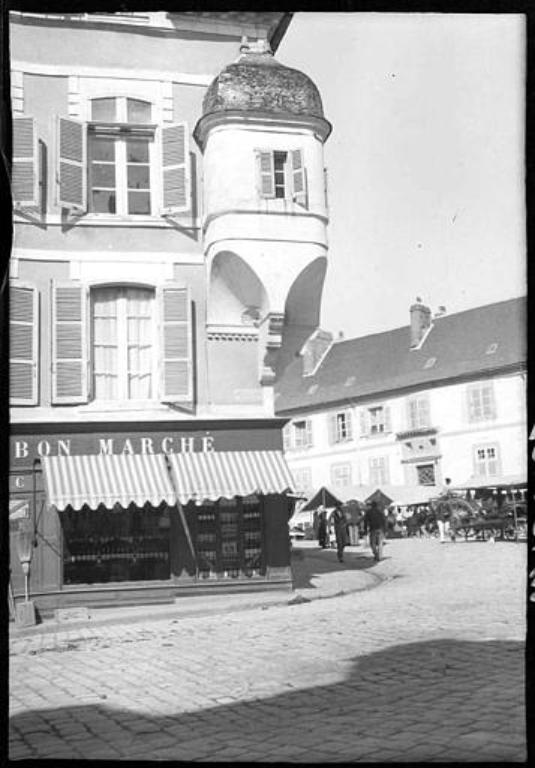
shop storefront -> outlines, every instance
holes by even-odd
[[[23,520],[34,522],[35,538],[30,575],[30,595],[43,615],[59,607],[108,605],[117,602],[171,601],[182,594],[234,590],[290,588],[291,582],[288,520],[293,510],[292,480],[280,449],[280,422],[264,421],[246,423],[149,425],[125,432],[124,425],[82,425],[78,431],[47,427],[47,433],[33,434],[28,426],[12,432],[10,480],[11,579],[15,602],[24,597],[24,579],[17,553],[17,536]]]

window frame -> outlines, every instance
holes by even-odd
[[[330,465],[330,477],[333,488],[341,488],[350,486],[352,482],[352,466],[350,462],[338,462]],[[348,482],[342,482],[345,478]]]
[[[353,441],[353,416],[351,408],[346,408],[331,412],[327,415],[329,435],[329,442],[332,444],[338,444]]]
[[[380,456],[373,456],[368,458],[368,473],[369,485],[384,485],[389,483],[389,465],[388,456],[382,455]],[[380,479],[374,479],[376,471],[381,471]]]
[[[499,476],[501,473],[501,464],[500,445],[497,441],[492,443],[487,443],[477,444],[473,446],[473,453],[474,473],[476,477],[488,477],[490,478]],[[488,472],[488,466],[489,462],[495,462],[495,473]],[[482,459],[477,456],[479,451],[484,451],[485,455]],[[494,457],[488,457],[487,452],[492,450],[494,453]],[[484,466],[484,472],[479,471],[482,465]]]
[[[292,446],[297,449],[312,447],[313,442],[312,433],[312,421],[308,418],[301,419],[292,422]],[[297,428],[301,424],[305,425],[302,431]],[[304,441],[300,443],[301,436],[304,435]]]
[[[162,206],[159,196],[162,191],[158,170],[158,155],[156,146],[157,142],[158,126],[154,121],[155,104],[148,100],[125,95],[94,96],[89,101],[89,110],[91,110],[93,101],[106,98],[115,100],[116,120],[95,120],[91,117],[86,121],[87,161],[86,181],[87,189],[87,214],[96,218],[122,217],[126,218],[155,217]],[[92,168],[93,162],[91,156],[92,138],[104,137],[114,142],[115,156],[113,164],[115,171],[115,213],[93,210],[92,192],[95,188],[91,182]],[[139,164],[149,166],[149,213],[130,213],[128,209],[129,205],[128,168],[133,163],[128,163],[127,146],[129,138],[148,138],[148,163]],[[128,122],[128,100],[144,102],[149,105],[151,110],[151,122],[147,123]]]
[[[90,286],[88,294],[89,339],[88,360],[90,380],[89,385],[89,401],[97,406],[108,406],[124,404],[127,408],[136,404],[155,403],[160,401],[159,395],[160,387],[158,376],[160,353],[158,331],[158,298],[156,288],[152,286],[129,284],[97,285]],[[124,392],[128,393],[129,372],[128,367],[128,335],[127,292],[134,290],[143,290],[151,294],[151,371],[151,397],[145,398],[129,398]],[[94,327],[94,298],[96,291],[115,290],[121,293],[117,302],[117,352],[118,394],[117,398],[96,398],[95,393],[95,350]]]
[[[436,485],[436,464],[433,462],[428,462],[424,464],[417,464],[415,467],[416,472],[417,484],[423,486],[431,486]],[[428,483],[424,483],[420,481],[420,474],[419,470],[424,470],[429,468],[433,469],[432,470],[433,474],[432,482]]]
[[[304,151],[302,147],[281,149],[271,147],[269,148],[255,148],[256,167],[257,189],[258,195],[261,200],[278,200],[296,203],[308,208],[307,179]],[[282,170],[284,178],[284,195],[277,195],[277,189],[278,185],[276,181],[277,174],[282,171],[276,167],[276,156],[285,155]],[[269,176],[270,182],[270,192],[264,191],[262,177]],[[262,170],[262,156],[269,156],[269,170]],[[300,178],[301,191],[296,190],[296,178]]]
[[[478,423],[488,421],[496,420],[496,402],[493,382],[489,381],[468,385],[466,391],[466,397],[467,417],[469,423]],[[484,394],[485,391],[489,392],[489,396],[487,405],[489,410],[485,411]],[[478,402],[474,402],[475,396],[477,396]]]
[[[311,467],[307,466],[305,467],[296,467],[292,468],[292,475],[294,480],[295,486],[296,491],[302,493],[312,490],[312,472]],[[307,478],[305,482],[301,482],[299,478],[304,475]]]
[[[408,428],[411,430],[424,429],[431,426],[430,407],[430,402],[428,394],[422,395],[418,394],[408,398],[407,405],[407,410]],[[422,411],[424,412],[426,418],[422,419]],[[421,404],[424,402],[425,406],[422,410]]]

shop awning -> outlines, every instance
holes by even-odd
[[[200,503],[205,500],[215,501],[220,498],[231,498],[235,496],[248,496],[254,494],[282,494],[292,490],[294,482],[281,451],[244,451],[218,452],[172,454],[168,456],[179,501],[184,504],[191,500]]]
[[[70,505],[75,509],[81,509],[84,504],[95,510],[101,504],[108,508],[113,508],[116,503],[125,508],[132,503],[141,507],[147,502],[156,507],[163,502],[173,506],[177,501],[163,454],[148,455],[95,455],[43,457],[42,463],[48,503],[61,510]]]

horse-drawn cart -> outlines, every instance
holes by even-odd
[[[487,494],[483,499],[472,496],[467,493],[465,497],[458,492],[451,491],[431,501],[431,507],[435,513],[442,512],[444,517],[449,523],[449,532],[452,539],[464,536],[464,540],[499,540],[516,541],[527,538],[527,512],[525,500],[516,500],[514,495],[498,494]]]

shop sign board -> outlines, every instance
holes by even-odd
[[[24,435],[13,434],[10,438],[10,464],[13,469],[32,466],[34,461],[45,456],[162,454],[192,452],[207,452],[231,450],[281,450],[281,436],[280,429],[265,427],[258,429],[223,429],[176,431],[166,430],[159,431],[153,428],[149,431],[95,432],[73,432],[56,434]]]

